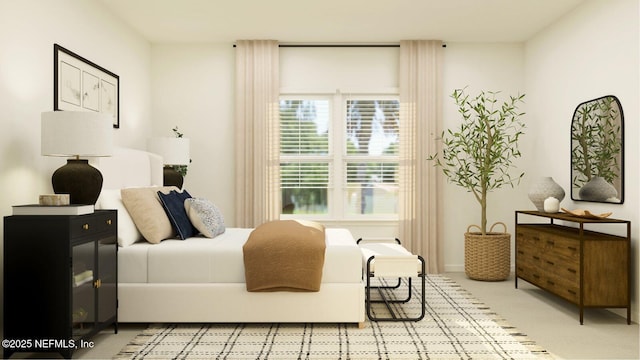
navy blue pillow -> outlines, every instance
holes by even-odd
[[[191,198],[191,196],[186,190],[179,192],[172,190],[167,194],[158,191],[158,195],[165,211],[166,212],[173,227],[176,231],[180,239],[185,239],[193,236],[198,233],[194,226],[191,223],[186,212],[184,205],[184,201],[189,198]]]

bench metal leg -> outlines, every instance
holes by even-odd
[[[425,281],[426,271],[424,259],[418,254],[418,259],[421,264],[421,272],[417,275],[421,280],[421,298],[419,299],[421,306],[421,310],[419,315],[415,317],[402,317],[393,310],[392,304],[397,303],[406,303],[410,301],[412,297],[412,278],[408,277],[407,285],[408,287],[408,294],[406,299],[388,299],[382,290],[397,289],[401,283],[401,278],[398,278],[398,284],[395,286],[371,286],[371,278],[375,276],[370,270],[371,262],[375,257],[374,255],[367,260],[366,273],[367,280],[366,283],[366,308],[368,318],[372,321],[419,321],[423,319],[426,313],[425,298]],[[376,317],[372,312],[372,308],[371,307],[373,303],[384,303],[386,307],[391,315],[391,317],[387,318]],[[381,300],[373,300],[371,296],[371,289],[377,289],[381,297]]]
[[[401,276],[397,278],[397,282],[395,285],[391,285],[379,286],[381,285],[370,286],[371,289],[386,289],[390,290],[393,289],[397,289],[401,286],[402,280]],[[409,280],[410,282],[410,277]]]

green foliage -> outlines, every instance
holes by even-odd
[[[174,165],[173,168],[184,177],[186,176],[188,169],[188,165]],[[177,138],[183,138],[184,134],[179,131],[178,126],[177,126],[172,129],[172,131]],[[193,162],[190,158],[189,163]]]
[[[518,145],[518,141],[523,134],[524,124],[520,118],[525,114],[518,111],[518,105],[523,102],[524,95],[513,96],[500,104],[496,98],[497,92],[481,92],[473,99],[461,89],[456,89],[451,96],[455,101],[462,119],[459,129],[442,131],[443,153],[430,156],[428,160],[435,160],[436,165],[442,168],[444,174],[450,182],[466,189],[473,194],[481,206],[481,231],[485,235],[487,220],[486,213],[488,192],[506,185],[513,186],[524,176],[524,172],[513,178],[510,173],[514,159],[521,157]]]
[[[572,147],[571,151],[573,168],[575,172],[572,180],[573,186],[579,188],[596,176],[604,178],[608,182],[612,184],[620,172],[620,166],[618,159],[622,149],[621,136],[621,126],[619,120],[620,112],[614,97],[604,97],[598,100],[585,103],[577,108],[571,127]]]
[[[178,126],[177,126],[172,129],[172,130],[174,134],[177,138],[183,138],[184,136],[184,134],[179,131]]]

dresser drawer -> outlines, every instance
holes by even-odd
[[[572,284],[579,285],[580,277],[580,270],[579,263],[568,262],[561,260],[556,259],[554,256],[550,256],[550,254],[545,254],[547,255],[542,262],[542,266],[545,272],[545,273],[549,274],[558,279],[562,279],[566,282]]]
[[[518,263],[516,266],[517,276],[533,284],[538,286],[542,286],[542,282],[543,278],[540,271],[534,267],[529,266],[526,264]]]
[[[541,287],[543,287],[553,293],[575,303],[579,303],[579,283],[571,282],[564,278],[555,275],[551,273],[546,273],[542,281]]]
[[[539,232],[525,227],[516,227],[516,240],[519,246],[530,246],[536,248],[540,247],[541,240]]]
[[[547,273],[542,272],[537,269],[533,269],[523,265],[518,265],[517,269],[519,277],[535,285],[559,296],[574,303],[578,303],[579,299],[579,285],[577,284],[569,283],[565,280]]]
[[[70,226],[71,240],[84,238],[100,234],[110,235],[111,234],[116,235],[116,211],[100,211],[102,212],[91,215],[78,216],[71,219]]]
[[[569,238],[564,237],[560,237],[554,234],[542,234],[542,242],[545,252],[551,253],[560,256],[564,257],[568,259],[573,259],[577,262],[579,261],[580,251],[580,241]]]
[[[523,264],[530,267],[535,268],[542,268],[543,264],[542,259],[538,251],[532,248],[528,247],[519,246],[516,251],[516,264]]]
[[[518,263],[525,262],[532,266],[541,266],[540,259],[541,250],[539,245],[540,243],[540,238],[537,233],[526,228],[516,228],[516,262]]]

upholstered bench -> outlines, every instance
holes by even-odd
[[[360,238],[357,242],[361,249],[366,266],[366,283],[365,296],[367,317],[372,321],[418,321],[424,318],[425,314],[425,261],[420,255],[414,255],[402,246],[399,240],[391,241],[364,241]],[[402,315],[395,311],[392,304],[408,303],[412,297],[412,276],[421,278],[420,296],[419,300],[421,310],[417,316]],[[407,278],[406,285],[408,289],[406,299],[390,299],[385,296],[385,291],[392,292],[401,287],[403,278]],[[384,303],[390,314],[390,317],[381,317],[373,315],[371,307],[373,303]],[[372,285],[371,278],[397,278],[397,285]],[[376,289],[380,295],[380,300],[371,299],[371,289]]]

